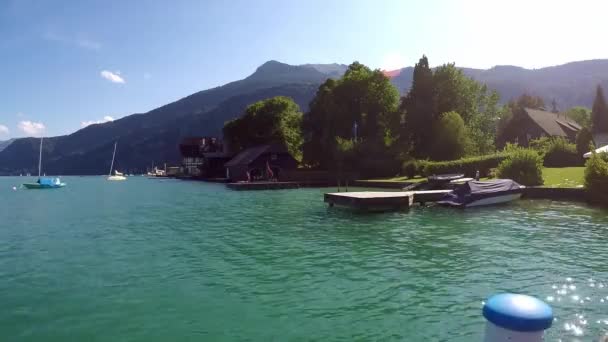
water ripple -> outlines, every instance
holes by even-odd
[[[121,185],[104,182],[102,178],[70,178],[65,192],[0,192],[0,264],[0,296],[5,310],[0,313],[0,335],[3,340],[96,340],[100,341],[229,340],[378,340],[469,341],[480,340],[484,322],[480,314],[481,302],[494,293],[504,291],[525,292],[547,300],[554,308],[558,320],[548,334],[548,340],[596,339],[608,329],[608,271],[604,264],[608,234],[608,216],[605,211],[570,203],[525,200],[513,205],[462,211],[434,207],[416,208],[407,212],[366,215],[326,207],[322,202],[323,189],[249,192],[232,192],[217,184],[131,179]],[[0,189],[8,188],[16,179],[0,179]]]

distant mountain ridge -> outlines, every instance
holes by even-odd
[[[328,78],[339,78],[348,68],[342,64],[315,64],[291,65],[271,60],[261,65],[248,77],[225,85],[198,92],[145,113],[133,114],[112,122],[91,125],[72,134],[45,139],[43,154],[45,173],[50,174],[105,174],[110,166],[113,143],[118,140],[117,168],[129,172],[141,172],[155,163],[159,166],[162,162],[179,163],[178,143],[183,137],[205,135],[220,136],[224,122],[241,115],[247,105],[259,100],[279,95],[291,97],[306,111],[320,84]],[[543,97],[548,105],[554,98],[561,110],[577,105],[591,106],[596,86],[601,83],[608,91],[608,60],[593,60],[565,64],[553,67],[532,70],[511,66],[497,66],[487,70],[468,68],[463,68],[464,73],[500,92],[502,103],[525,92]],[[14,174],[34,172],[37,164],[38,140],[34,138],[20,138],[0,149],[0,174]],[[392,83],[404,94],[412,84],[413,66],[389,72]]]
[[[601,85],[608,92],[608,59],[598,59],[585,61],[573,62],[561,65],[536,69],[526,69],[521,67],[504,65],[486,69],[461,68],[466,75],[488,86],[488,88],[496,90],[500,95],[503,104],[525,92],[534,95],[542,97],[548,106],[555,99],[559,110],[564,110],[576,106],[585,106],[591,108],[595,93],[596,86]],[[394,85],[404,94],[411,85],[413,74],[413,67],[407,67],[396,71],[387,72],[394,75],[391,79]]]

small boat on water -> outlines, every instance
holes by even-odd
[[[23,186],[27,189],[50,189],[61,188],[66,186],[66,183],[62,183],[60,179],[56,178],[42,177],[43,178],[39,178],[36,182],[32,183],[24,183]]]
[[[124,175],[124,174],[116,170],[114,170],[114,175],[112,175],[113,167],[114,162],[116,153],[117,146],[117,142],[115,142],[114,150],[111,165],[109,174],[107,180],[112,181],[122,181],[127,179]]]
[[[505,203],[520,199],[523,191],[525,187],[510,179],[498,179],[487,181],[469,181],[459,187],[447,195],[437,203],[441,205],[463,208],[498,204]]]
[[[43,138],[41,138],[40,143],[39,159],[38,170],[38,178],[36,182],[30,183],[24,183],[21,185],[27,189],[53,189],[65,187],[67,185],[64,183],[62,183],[59,177],[54,178],[48,177],[41,177],[42,163],[42,150]]]

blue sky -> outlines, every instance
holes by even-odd
[[[608,46],[605,42],[608,27],[605,23],[608,7],[601,1],[519,1],[468,0],[392,1],[327,0],[287,1],[215,1],[193,0],[156,1],[88,0],[72,1],[52,0],[0,0],[0,140],[13,137],[68,134],[88,123],[120,118],[128,114],[145,112],[195,92],[246,77],[265,61],[273,59],[292,64],[315,63],[350,63],[357,60],[374,68],[392,69],[413,65],[424,52],[435,66],[449,61],[461,66],[485,68],[505,64],[535,68],[560,64],[571,61],[608,57]]]

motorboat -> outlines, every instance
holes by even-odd
[[[498,204],[505,203],[517,200],[521,198],[523,190],[525,187],[510,179],[498,179],[486,181],[470,181],[465,183],[446,195],[437,203],[441,205],[463,208]]]

